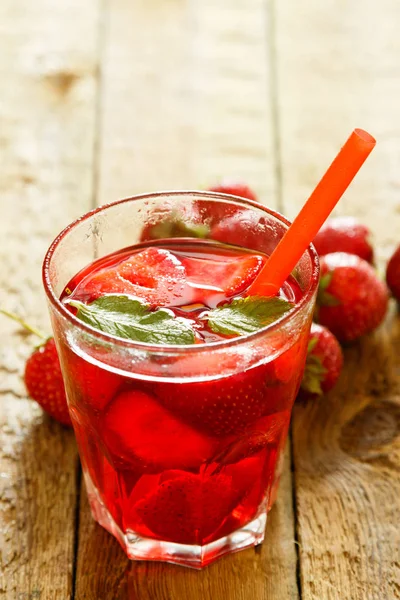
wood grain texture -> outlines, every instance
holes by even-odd
[[[205,0],[201,2],[149,0],[120,0],[110,4],[107,44],[104,48],[102,114],[99,204],[141,192],[162,189],[194,189],[209,185],[222,176],[241,176],[256,189],[263,201],[273,206],[276,202],[274,170],[274,154],[271,115],[268,34],[267,0],[235,0],[227,3],[222,0]]]
[[[49,1],[3,0],[0,4],[0,197],[1,207],[0,236],[1,242],[0,305],[27,318],[31,322],[49,331],[46,306],[41,286],[41,264],[45,250],[59,230],[91,205],[92,160],[94,137],[94,116],[97,21],[96,2],[86,2],[84,8],[74,0],[59,5]],[[0,314],[1,345],[0,352],[0,597],[8,600],[41,598],[66,600],[71,595],[76,497],[77,454],[72,432],[44,418],[40,409],[27,399],[21,376],[25,359],[38,340],[18,334],[18,327]]]
[[[358,215],[372,230],[376,237],[378,259],[387,258],[398,241],[400,217],[400,177],[399,173],[400,149],[398,141],[400,134],[400,37],[397,32],[400,19],[400,3],[396,0],[383,0],[377,4],[374,0],[341,0],[325,2],[310,0],[299,8],[297,0],[275,0],[275,15],[279,125],[283,194],[287,216],[293,217],[353,129],[358,126],[369,131],[377,138],[378,145],[338,206],[336,213]]]
[[[344,373],[336,390],[321,402],[296,407],[293,418],[293,434],[296,506],[302,596],[308,600],[400,599],[400,536],[398,522],[400,483],[400,427],[398,339],[398,319],[391,314],[385,326],[374,335],[346,349]],[[337,213],[355,215],[370,226],[374,234],[380,267],[398,239],[400,221],[399,178],[396,163],[399,156],[399,103],[395,100],[400,86],[400,43],[396,27],[400,17],[400,7],[397,2],[385,0],[378,5],[370,1],[320,3],[312,0],[299,7],[294,0],[275,2],[275,21],[278,82],[278,102],[283,202],[285,212],[291,216],[295,214],[354,126],[364,127],[378,138],[378,146],[337,208]]]
[[[400,532],[398,524],[398,511],[400,507],[400,413],[399,362],[392,363],[399,349],[399,321],[391,316],[384,330],[345,351],[346,364],[339,386],[321,402],[296,407],[293,417],[293,438],[300,562],[301,586],[304,597],[311,600],[318,598],[362,600],[366,598],[374,600],[400,598]]]
[[[158,189],[194,187],[208,184],[221,175],[242,176],[256,189],[263,201],[276,207],[276,189],[269,62],[267,4],[259,0],[250,0],[189,2],[182,0],[148,2],[120,0],[110,4],[107,19],[107,40],[103,49],[102,80],[99,203],[140,192]],[[271,516],[267,540],[261,552],[250,550],[222,560],[201,574],[169,565],[128,563],[114,540],[91,521],[86,502],[82,504],[76,586],[76,599],[133,598],[158,600],[192,598],[241,600],[252,596],[256,599],[293,600],[297,598],[296,567],[290,474],[287,463],[279,501]]]

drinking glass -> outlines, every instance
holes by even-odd
[[[113,337],[86,324],[69,311],[59,297],[75,275],[94,261],[126,247],[169,246],[160,237],[177,236],[174,242],[185,244],[189,235],[205,236],[205,240],[192,239],[193,243],[211,244],[216,241],[270,254],[290,224],[284,217],[255,202],[226,195],[201,192],[166,192],[143,195],[99,207],[68,226],[52,243],[44,260],[43,277],[55,339],[60,359],[71,417],[78,445],[89,500],[93,518],[116,537],[130,559],[165,561],[200,568],[222,556],[263,542],[268,511],[276,495],[292,406],[302,377],[319,275],[318,257],[312,246],[304,253],[291,276],[291,285],[297,287],[297,300],[294,308],[274,323],[249,335],[189,346],[153,345]],[[148,425],[139,431],[135,427],[138,410]],[[215,405],[221,411],[212,418]],[[193,416],[189,423],[187,417],[193,408]],[[168,399],[174,399],[172,412]]]

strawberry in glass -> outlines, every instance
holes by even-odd
[[[45,286],[48,291],[55,336],[62,363],[71,418],[76,433],[92,511],[95,519],[117,537],[130,558],[167,561],[200,568],[225,554],[262,542],[267,512],[277,492],[279,468],[293,404],[303,372],[318,276],[317,256],[310,248],[275,298],[248,296],[246,292],[259,274],[274,246],[287,227],[285,219],[250,201],[202,193],[172,193],[147,196],[116,203],[94,211],[62,233],[49,250],[45,263]],[[246,248],[212,239],[208,220],[210,202],[229,220],[234,209],[236,219],[252,210],[258,219],[252,246]],[[183,218],[193,204],[197,221],[194,225],[207,231],[207,239],[195,237],[165,238],[143,241],[143,233],[157,210],[170,205],[172,218]],[[68,249],[74,254],[79,246],[83,251],[75,261],[68,261]],[[74,268],[56,264],[61,259],[74,263]],[[113,231],[112,224],[120,223],[119,231]],[[84,257],[92,251],[92,261]],[[208,211],[200,210],[204,201]]]

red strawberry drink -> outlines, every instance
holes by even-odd
[[[200,568],[224,554],[262,542],[267,512],[274,499],[279,479],[278,466],[288,429],[292,405],[302,377],[318,275],[317,257],[310,247],[275,298],[250,297],[246,293],[288,225],[283,218],[252,202],[220,195],[182,192],[139,197],[97,209],[65,230],[53,243],[44,262],[44,278],[54,330],[63,370],[71,418],[75,429],[93,517],[116,537],[130,558],[167,561]],[[247,240],[245,249],[237,245],[239,238]],[[221,228],[221,215],[228,225]],[[235,229],[229,229],[234,214]],[[213,204],[219,221],[213,218]]]

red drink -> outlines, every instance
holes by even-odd
[[[224,554],[263,540],[266,513],[274,498],[279,477],[277,465],[287,435],[292,405],[301,380],[308,338],[310,313],[290,336],[285,326],[272,326],[267,336],[257,332],[244,337],[235,337],[213,326],[210,317],[215,309],[242,298],[266,260],[265,254],[209,241],[181,239],[140,244],[105,256],[89,264],[68,282],[61,295],[61,301],[71,314],[75,314],[80,303],[91,306],[100,298],[123,295],[139,299],[149,307],[150,320],[160,307],[192,332],[193,342],[184,347],[152,346],[150,352],[140,343],[133,347],[125,339],[123,351],[115,352],[107,337],[93,341],[87,332],[76,342],[71,335],[61,335],[56,322],[55,332],[61,357],[71,416],[77,439],[92,510],[96,519],[117,537],[130,557],[164,560],[200,567]],[[294,306],[303,303],[304,293],[295,277],[290,277],[279,295]]]

